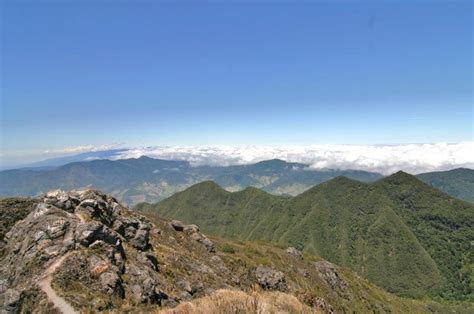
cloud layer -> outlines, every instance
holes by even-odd
[[[444,170],[460,167],[474,168],[474,142],[455,143],[411,144],[395,145],[320,145],[298,146],[291,145],[283,146],[162,146],[128,149],[117,154],[113,159],[135,158],[146,156],[163,159],[186,160],[193,165],[207,165],[222,166],[247,164],[277,158],[292,162],[299,162],[309,164],[312,169],[354,169],[372,171],[388,174],[401,170],[414,174],[431,171]]]

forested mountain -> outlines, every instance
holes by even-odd
[[[426,295],[436,295],[451,299],[473,299],[472,285],[473,267],[472,242],[474,238],[474,205],[454,198],[420,181],[415,176],[399,172],[373,183],[364,183],[343,177],[338,177],[315,187],[295,197],[274,196],[255,188],[248,188],[242,191],[233,193],[226,191],[213,182],[202,182],[155,205],[139,204],[137,210],[155,212],[168,218],[178,218],[188,222],[197,222],[207,233],[240,240],[266,240],[285,245],[293,245],[305,251],[317,254],[339,265],[349,267],[383,288],[400,295],[419,297]]]
[[[417,175],[419,179],[431,185],[436,188],[441,190],[457,198],[465,200],[474,203],[474,170],[465,168],[460,168],[447,171],[425,173]]]

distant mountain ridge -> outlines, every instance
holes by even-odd
[[[436,172],[425,173],[417,175],[419,179],[431,185],[436,188],[441,190],[455,197],[474,203],[474,170],[466,168],[458,168],[453,170]]]
[[[155,205],[143,204],[137,206],[138,210],[157,213],[168,218],[178,218],[186,222],[192,221],[199,224],[207,233],[240,240],[264,240],[286,245],[292,245],[309,252],[315,253],[337,264],[352,268],[361,275],[387,290],[404,296],[421,297],[429,294],[451,299],[473,300],[472,282],[474,259],[471,242],[474,238],[474,205],[456,199],[422,182],[414,176],[400,172],[372,183],[364,183],[343,177],[338,177],[314,187],[295,197],[284,197],[272,195],[258,189],[250,188],[234,193],[228,192],[212,182],[202,182]]]
[[[0,196],[35,196],[52,189],[60,188],[67,190],[83,188],[94,188],[103,190],[130,204],[134,204],[145,201],[152,202],[158,201],[199,182],[207,180],[213,180],[229,190],[235,191],[251,186],[259,187],[276,194],[282,194],[295,195],[315,185],[340,175],[344,175],[361,181],[371,181],[381,178],[380,174],[362,171],[348,170],[310,170],[306,164],[290,163],[280,160],[272,160],[260,162],[255,164],[221,167],[204,166],[194,167],[186,161],[163,160],[146,157],[134,159],[112,160],[102,159],[85,162],[75,162],[51,169],[24,169],[6,170],[0,172]]]
[[[113,195],[122,201],[132,205],[142,202],[156,202],[199,182],[211,180],[230,191],[238,191],[250,186],[256,187],[277,195],[298,195],[314,186],[339,176],[343,176],[364,182],[371,182],[384,177],[380,174],[366,171],[329,169],[323,170],[312,169],[306,164],[288,162],[276,159],[245,165],[223,166],[191,166],[188,161],[165,160],[143,157],[135,159],[124,159],[116,160],[102,159],[121,150],[114,151],[87,153],[70,158],[90,158],[95,159],[90,161],[76,161],[60,166],[54,166],[59,161],[53,160],[39,164],[40,168],[31,168],[0,171],[0,196],[35,196],[52,189],[61,188],[66,190],[86,188],[94,188],[102,190]],[[474,170],[465,169],[461,171],[454,171],[447,176],[442,172],[435,175],[424,174],[419,177],[456,197],[471,201],[474,194]]]

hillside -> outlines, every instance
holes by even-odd
[[[186,222],[196,222],[208,233],[240,240],[265,240],[284,245],[295,246],[307,252],[315,253],[339,265],[349,267],[378,285],[396,294],[414,297],[436,295],[451,299],[472,299],[472,269],[473,261],[471,241],[474,237],[474,206],[455,199],[427,185],[410,175],[401,172],[370,184],[339,177],[315,187],[295,197],[280,197],[271,195],[254,188],[231,194],[210,182],[198,184],[155,205],[141,204],[136,208],[145,212],[155,212],[168,218],[179,218]]]
[[[213,311],[259,313],[277,311],[305,313],[364,312],[427,313],[431,312],[468,313],[473,309],[471,304],[446,305],[430,301],[417,301],[401,298],[386,292],[363,279],[348,269],[340,267],[307,253],[302,253],[293,248],[278,247],[262,242],[234,242],[205,236],[196,225],[186,225],[178,221],[167,221],[154,214],[143,216],[129,210],[118,203],[116,199],[97,191],[88,190],[70,192],[54,191],[37,200],[9,199],[0,208],[2,215],[19,210],[23,213],[1,228],[7,229],[5,253],[1,258],[0,277],[3,291],[0,295],[1,310],[6,313],[67,311],[94,312],[98,311],[131,312],[198,313]]]
[[[234,191],[241,190],[249,186],[261,188],[275,194],[296,195],[315,185],[340,175],[344,175],[360,181],[373,181],[381,177],[380,174],[362,171],[348,170],[326,170],[320,171],[309,169],[307,164],[290,163],[280,160],[270,160],[248,165],[221,167],[200,166],[195,168],[185,161],[162,160],[145,157],[134,159],[112,160],[105,159],[82,162],[73,162],[59,167],[47,168],[34,168],[0,171],[0,196],[36,196],[52,189],[60,188],[65,190],[87,188],[93,188],[105,191],[122,201],[132,205],[141,202],[155,202],[163,199],[196,183],[208,180],[212,180],[229,190]]]
[[[446,171],[425,173],[417,175],[418,178],[424,182],[457,198],[474,203],[474,169],[459,168],[452,170]]]

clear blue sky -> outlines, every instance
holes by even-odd
[[[303,144],[312,143],[381,144],[473,140],[473,7],[470,1],[412,1],[334,2],[216,1],[210,2],[80,1],[2,1],[1,135],[3,155],[27,154],[32,151],[75,145],[121,143],[129,145],[272,144]]]

